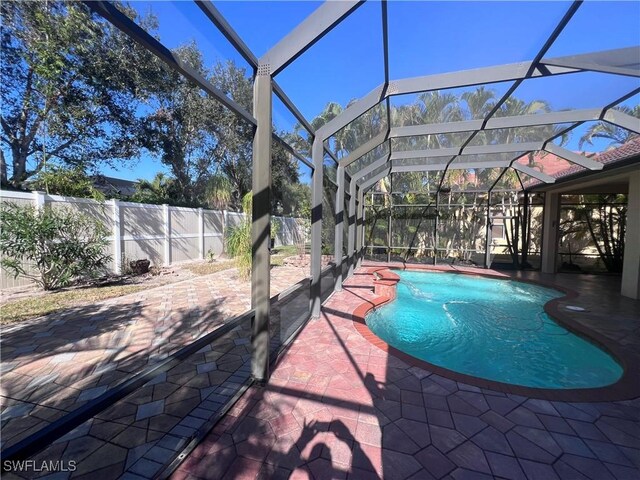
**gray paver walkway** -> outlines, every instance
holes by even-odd
[[[137,372],[156,363],[195,339],[216,328],[229,319],[250,309],[250,283],[239,280],[235,268],[82,307],[70,309],[22,324],[1,329],[2,382],[0,388],[2,431],[2,448],[6,448],[103,393]],[[272,268],[271,291],[275,295],[308,276],[308,269],[288,266]]]

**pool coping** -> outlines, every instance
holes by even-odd
[[[595,330],[587,327],[565,315],[560,308],[560,302],[579,297],[579,293],[575,291],[551,282],[516,278],[496,272],[478,272],[466,270],[453,270],[424,265],[406,265],[390,266],[386,265],[378,267],[365,267],[366,272],[374,277],[373,282],[375,297],[369,301],[365,301],[355,308],[352,314],[352,320],[356,330],[373,345],[413,366],[419,367],[455,381],[500,392],[554,401],[577,402],[596,402],[629,400],[640,396],[640,363],[631,350],[611,340]],[[529,283],[558,290],[565,296],[552,299],[544,305],[545,312],[561,325],[576,334],[605,350],[620,364],[623,370],[621,378],[615,383],[604,387],[573,389],[551,389],[520,386],[476,377],[451,370],[414,357],[393,347],[374,334],[367,326],[365,316],[371,311],[394,300],[396,296],[396,285],[401,278],[391,270],[428,271],[468,275]]]

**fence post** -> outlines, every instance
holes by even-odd
[[[198,208],[198,214],[199,236],[199,245],[200,259],[203,260],[205,259],[205,246],[204,223],[204,213],[203,208]]]
[[[45,203],[45,196],[43,192],[37,191],[33,191],[34,201],[35,206],[37,210],[40,210],[44,207]]]
[[[165,266],[169,266],[171,263],[171,219],[170,208],[168,204],[163,204],[164,222],[164,262]]]
[[[116,275],[120,275],[122,272],[122,263],[124,259],[122,257],[122,233],[120,217],[120,207],[118,199],[112,199],[112,211],[113,225],[112,229],[113,237],[113,253],[114,257],[113,270]]]
[[[226,252],[226,237],[228,234],[228,211],[226,210],[222,210],[222,252]]]

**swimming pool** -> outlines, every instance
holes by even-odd
[[[533,388],[567,389],[602,387],[614,383],[621,377],[623,370],[613,357],[592,343],[572,333],[557,323],[543,311],[544,303],[564,295],[559,291],[517,281],[501,280],[450,273],[399,271],[400,281],[397,285],[397,299],[366,315],[366,322],[371,331],[392,346],[410,355],[449,370],[485,379]]]

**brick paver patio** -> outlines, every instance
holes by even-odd
[[[251,387],[218,423],[221,413],[250,377],[250,322],[244,320],[221,337],[203,347],[29,458],[35,462],[76,462],[76,470],[56,473],[52,478],[135,479],[161,477],[185,447],[217,424],[174,473],[173,478],[414,478],[631,479],[640,478],[640,400],[594,403],[567,403],[507,394],[462,383],[407,364],[370,343],[355,327],[350,315],[358,305],[374,299],[371,270],[361,269],[323,307],[322,318],[309,322],[278,363],[267,387]],[[578,303],[589,310],[575,317],[614,341],[633,349],[639,348],[638,303],[618,296],[613,279],[578,276],[559,276],[555,279],[582,292]],[[304,289],[272,304],[272,354],[301,322],[308,307],[308,292]],[[9,407],[3,427],[11,421],[35,419],[46,423],[56,417],[42,406],[21,411],[18,405]],[[273,270],[273,293],[296,280],[294,272]],[[3,478],[47,478],[48,471],[4,472]],[[172,291],[174,305],[182,301],[176,294],[188,295],[193,288]],[[219,277],[229,290],[240,291],[226,275]],[[82,390],[86,403],[103,391]]]
[[[225,320],[250,310],[250,286],[248,282],[239,281],[235,269],[225,271],[156,288],[82,307],[70,309],[18,325],[1,329],[2,383],[0,389],[3,449],[15,443],[95,398],[134,374],[157,363],[185,345],[220,326]],[[308,276],[308,268],[278,267],[272,270],[271,291],[275,295]],[[156,403],[142,408],[140,416],[148,416],[160,406]],[[215,362],[198,367],[197,373],[214,372]],[[212,382],[217,374],[210,373]]]
[[[471,479],[494,478],[541,480],[566,479],[640,479],[640,399],[594,403],[568,403],[503,393],[462,383],[407,364],[373,345],[355,329],[350,314],[364,300],[373,300],[372,276],[362,268],[325,305],[320,319],[310,321],[278,364],[267,387],[252,387],[175,472],[172,479],[267,478],[298,478]],[[575,320],[589,325],[608,338],[640,349],[640,303],[619,296],[615,278],[561,275],[552,277],[558,283],[580,291],[579,303],[589,311],[575,314]],[[530,273],[526,277],[542,279],[540,274]]]

